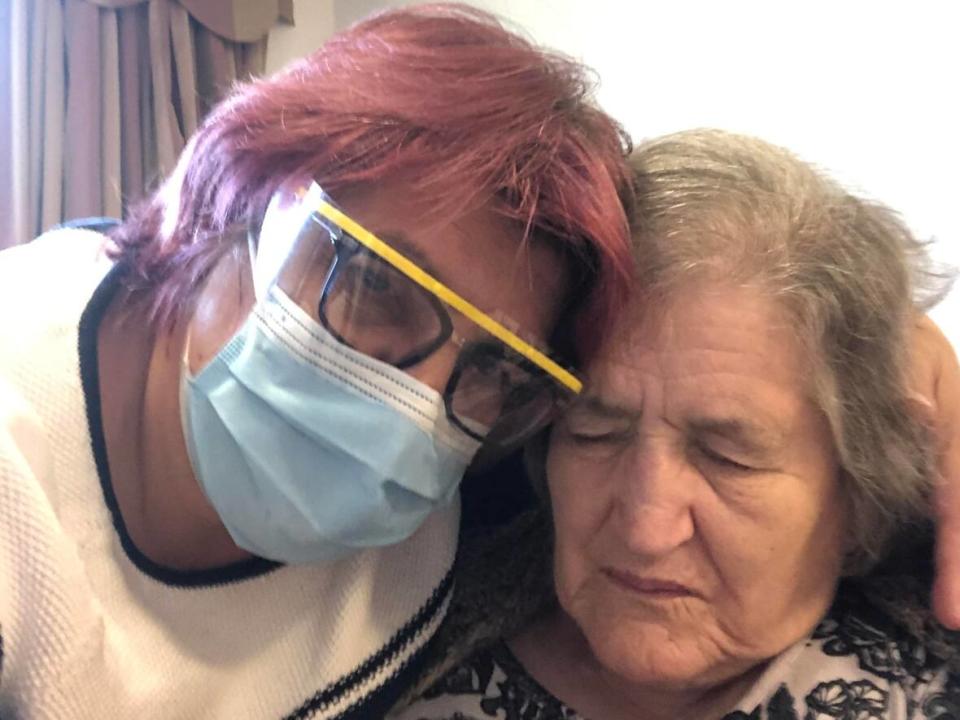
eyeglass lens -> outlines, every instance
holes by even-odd
[[[426,292],[397,270],[380,259],[361,249],[345,256],[341,254],[333,271],[320,305],[321,318],[328,329],[346,344],[370,356],[398,367],[406,367],[422,359],[446,340],[449,334],[444,317]]]
[[[555,385],[552,379],[523,361],[511,357],[511,353],[491,344],[476,344],[462,352],[450,383],[456,387],[449,393],[452,415],[455,420],[467,419],[495,430],[497,435],[509,438],[528,434],[547,421],[556,401]]]
[[[326,221],[307,222],[279,279],[281,288],[304,309],[322,323],[339,341],[362,353],[400,368],[410,367],[432,354],[450,338],[454,324],[450,310],[429,292],[345,233],[329,230]],[[468,343],[463,349],[444,393],[448,416],[467,433],[480,439],[493,427],[493,435],[506,441],[535,430],[548,419],[557,397],[553,379],[491,338],[490,342]]]

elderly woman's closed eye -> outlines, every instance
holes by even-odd
[[[909,640],[894,618],[865,605],[842,577],[866,575],[885,557],[898,532],[909,538],[928,514],[933,460],[925,430],[909,415],[904,352],[920,293],[931,290],[919,245],[889,209],[857,199],[786,152],[756,140],[700,130],[657,140],[636,150],[635,254],[641,289],[588,369],[586,390],[554,426],[546,456],[546,479],[553,519],[556,608],[512,641],[467,662],[480,680],[473,699],[486,706],[539,708],[531,717],[648,718],[932,718],[955,702],[943,659],[916,637]],[[450,679],[465,676],[461,667],[441,682],[428,709],[441,708],[457,691]],[[469,700],[445,707],[467,710]]]

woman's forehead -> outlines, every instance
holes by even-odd
[[[523,226],[488,207],[473,209],[453,219],[444,219],[431,212],[429,201],[394,183],[363,191],[356,190],[336,200],[351,217],[457,293],[487,313],[501,315],[518,325],[517,330],[540,333],[551,329],[567,288],[567,271],[559,253],[544,243],[525,238]]]
[[[635,303],[624,312],[610,337],[588,369],[587,386],[605,395],[615,395],[623,401],[643,393],[643,377],[652,375],[660,382],[670,383],[676,392],[681,386],[705,393],[703,400],[734,402],[760,392],[775,390],[783,397],[805,402],[810,395],[810,375],[788,315],[774,299],[753,288],[714,286],[684,289],[657,305]]]
[[[742,347],[749,336],[775,341],[758,349],[770,350],[776,348],[791,350],[800,345],[791,314],[773,295],[759,287],[711,281],[682,284],[667,295],[654,298],[640,294],[628,302],[615,323],[615,331],[610,334],[598,357],[624,361],[639,354],[652,351],[674,351],[708,346],[734,351]]]

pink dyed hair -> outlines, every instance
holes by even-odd
[[[229,243],[227,229],[262,214],[272,193],[290,176],[311,176],[335,198],[337,189],[368,186],[406,171],[417,178],[416,191],[436,200],[437,211],[450,220],[465,209],[485,204],[523,223],[535,236],[545,236],[577,259],[589,289],[580,299],[579,342],[582,351],[597,344],[596,329],[604,326],[628,290],[632,264],[624,202],[629,201],[629,174],[625,161],[630,143],[620,127],[588,101],[590,83],[581,64],[546,51],[505,30],[493,16],[462,5],[429,5],[386,12],[370,18],[333,37],[319,50],[272,76],[241,85],[213,111],[189,143],[164,186],[133,211],[113,235],[120,260],[131,266],[133,285],[150,295],[153,322],[174,323],[217,257]]]

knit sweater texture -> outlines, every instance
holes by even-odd
[[[0,254],[0,718],[71,720],[83,718],[380,718],[420,668],[424,648],[443,618],[450,600],[459,515],[458,503],[433,515],[410,540],[390,548],[364,551],[334,563],[294,567],[257,559],[203,571],[180,571],[159,566],[140,553],[128,535],[111,486],[99,412],[99,392],[111,379],[99,376],[96,360],[96,328],[121,274],[105,255],[103,236],[80,230],[60,230]]]

